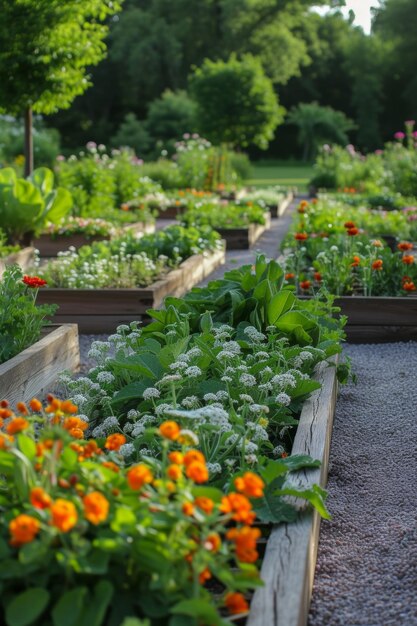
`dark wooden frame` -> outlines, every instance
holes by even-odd
[[[114,332],[118,325],[145,318],[147,309],[161,307],[165,297],[169,295],[180,297],[205,278],[215,269],[225,262],[224,248],[207,255],[194,255],[185,261],[176,269],[171,271],[162,279],[145,288],[123,289],[71,289],[49,288],[40,291],[38,295],[38,303],[55,303],[60,307],[52,320],[56,323],[78,323],[80,333],[89,333],[93,334]]]
[[[269,230],[271,226],[271,214],[267,211],[265,214],[265,224],[263,225],[251,223],[249,226],[237,228],[214,228],[226,242],[226,250],[248,249],[253,246],[266,230]]]

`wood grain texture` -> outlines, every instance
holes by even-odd
[[[4,258],[0,259],[0,279],[3,274],[7,266],[17,263],[22,268],[23,272],[27,271],[30,266],[32,265],[34,257],[34,251],[35,251],[33,247],[26,247],[15,253],[11,254]]]
[[[38,293],[38,303],[53,303],[58,304],[59,308],[52,320],[56,323],[72,322],[79,325],[80,332],[94,333],[113,332],[117,325],[137,320],[146,315],[146,311],[150,308],[158,308],[162,306],[165,297],[169,295],[180,297],[205,278],[215,269],[225,262],[225,253],[224,248],[207,255],[194,255],[185,261],[176,269],[168,273],[165,277],[146,288],[128,289],[63,289],[47,288]]]
[[[294,198],[294,195],[292,191],[289,191],[285,199],[278,205],[277,216],[280,217],[284,215],[287,210],[290,206]]]
[[[78,330],[76,324],[67,324],[52,329],[43,338],[8,361],[0,365],[0,398],[6,399],[13,405],[19,400],[27,401],[45,391],[52,386],[60,372],[67,370],[75,371],[79,368],[80,358],[78,336]]]
[[[301,512],[297,521],[291,524],[284,524],[274,527],[269,538],[262,566],[261,574],[265,586],[257,590],[252,601],[247,626],[306,626],[311,598],[319,535],[320,516],[315,512],[308,509]],[[304,405],[291,454],[307,454],[321,461],[320,469],[301,471],[293,474],[287,483],[306,488],[315,483],[325,487],[327,480],[329,452],[337,390],[336,372],[334,367],[328,367],[317,378],[322,383],[322,387],[311,395]]]

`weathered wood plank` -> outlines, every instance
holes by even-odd
[[[37,342],[8,361],[0,365],[0,399],[7,399],[12,405],[20,400],[27,401],[51,387],[60,372],[67,370],[75,371],[79,368],[80,358],[78,336],[78,330],[76,324],[67,324],[53,329]]]
[[[294,198],[294,195],[292,191],[289,191],[285,199],[278,205],[277,210],[277,217],[282,217],[288,209],[290,206]]]
[[[300,513],[299,518],[295,523],[281,525],[274,527],[269,538],[261,572],[265,586],[256,591],[252,601],[247,626],[306,626],[312,590],[319,535],[320,519],[318,514],[308,509]],[[308,454],[322,462],[320,469],[301,471],[293,474],[289,482],[306,488],[315,483],[325,487],[327,480],[329,452],[337,390],[336,372],[334,367],[329,367],[316,377],[323,385],[304,404],[292,451],[293,454]]]
[[[32,264],[34,257],[34,247],[27,247],[22,249],[15,253],[11,254],[4,258],[0,259],[0,279],[3,274],[7,266],[9,266],[16,263],[20,265],[20,266],[25,273]]]
[[[170,272],[162,279],[154,283],[147,288],[137,289],[65,289],[47,288],[38,293],[38,303],[53,303],[58,304],[59,308],[52,320],[56,323],[70,322],[78,323],[80,332],[96,333],[103,332],[112,332],[117,325],[140,319],[149,308],[157,308],[163,305],[164,298],[168,295],[180,297],[195,285],[206,277],[226,260],[224,248],[207,255],[194,255],[182,263],[179,268]]]

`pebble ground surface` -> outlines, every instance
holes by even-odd
[[[322,522],[313,596],[308,626],[417,626],[417,407],[417,342],[373,345],[349,345],[344,348],[358,378],[357,386],[351,383],[341,389],[337,405],[331,450],[328,486],[328,505],[333,518],[330,522]]]
[[[350,383],[341,389],[337,405],[330,461],[328,506],[332,514],[332,521],[322,523],[313,597],[308,626],[417,626],[417,379],[417,342],[376,345],[346,345],[345,352],[352,360],[352,366],[358,378],[357,385]],[[259,251],[272,258],[276,258],[279,245],[286,233],[292,216],[290,209],[282,218],[272,221],[272,228],[263,235],[252,250],[231,251],[226,254],[226,263],[212,274],[203,284],[223,276],[223,272],[253,261]],[[80,335],[82,373],[94,365],[86,355],[93,340],[106,340],[106,335]]]

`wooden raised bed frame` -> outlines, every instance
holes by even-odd
[[[253,246],[265,231],[270,229],[271,225],[271,214],[267,211],[265,214],[265,224],[263,225],[250,223],[247,227],[225,229],[227,228],[214,228],[226,242],[226,250],[248,249]]]
[[[301,512],[296,522],[274,526],[268,540],[260,574],[265,584],[256,591],[252,600],[246,626],[307,626],[318,546],[320,525],[320,514],[310,509]],[[303,407],[292,450],[292,454],[308,455],[321,461],[321,467],[316,469],[307,469],[291,474],[288,483],[307,489],[315,483],[325,487],[327,482],[329,454],[337,392],[336,367],[330,366],[314,378],[323,385],[308,398]]]
[[[53,239],[50,235],[44,234],[34,240],[34,245],[39,251],[41,257],[48,258],[57,256],[58,252],[66,251],[71,246],[78,248],[85,245],[89,245],[97,241],[107,241],[111,239],[110,235],[104,236],[99,235],[88,238],[81,233],[79,233],[69,236],[59,236]],[[150,234],[155,232],[155,223],[146,223],[138,222],[123,226],[121,230],[124,231],[132,230],[135,234]]]
[[[289,191],[286,196],[281,202],[276,205],[268,205],[268,209],[270,212],[272,218],[277,218],[283,216],[291,204],[294,198],[294,195],[292,191]]]
[[[50,390],[60,372],[66,370],[76,371],[80,363],[80,359],[77,324],[66,324],[61,326],[53,326],[45,328],[44,335],[40,340],[0,366],[0,399],[6,399],[13,405],[19,401],[27,401],[43,392]]]
[[[161,307],[166,296],[175,296],[180,297],[205,278],[225,261],[224,248],[214,252],[207,256],[201,255],[194,255],[186,260],[176,269],[171,271],[162,279],[145,288],[121,289],[71,289],[49,288],[39,291],[38,300],[39,304],[54,303],[60,307],[52,320],[56,323],[78,323],[80,333],[89,333],[93,334],[114,332],[116,327],[120,324],[126,324],[144,317],[148,309]]]
[[[20,266],[24,272],[32,265],[35,251],[33,247],[26,247],[1,259],[0,260],[0,279],[3,274],[7,266],[9,266],[16,263],[20,265]]]

